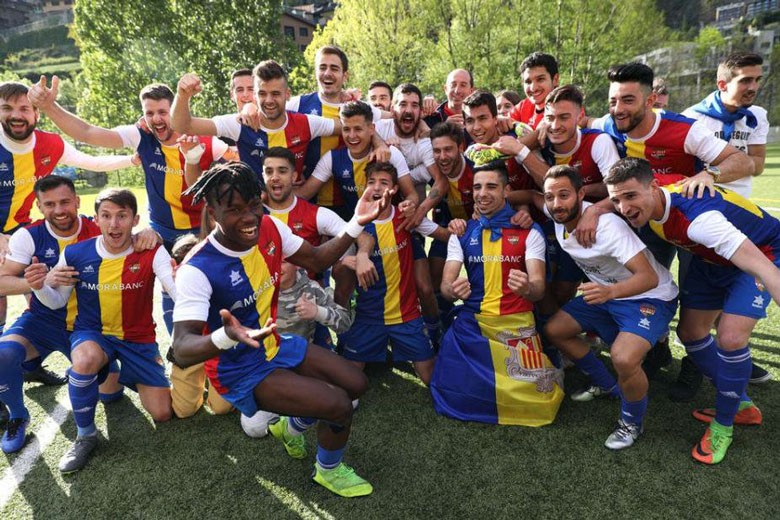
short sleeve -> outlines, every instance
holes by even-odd
[[[598,166],[603,178],[607,177],[610,169],[620,158],[614,142],[608,134],[602,132],[594,141],[591,151],[592,158]]]
[[[32,258],[35,252],[35,245],[31,234],[27,229],[21,228],[11,236],[8,245],[9,251],[5,259],[24,265],[28,265],[32,262]]]
[[[307,115],[311,134],[312,138],[334,135],[335,124],[334,120],[314,115]]]
[[[694,218],[687,230],[688,237],[695,242],[714,250],[717,254],[729,261],[739,247],[748,238],[730,222],[726,218],[723,214],[717,211],[707,211]]]
[[[464,262],[464,255],[463,250],[458,237],[454,235],[451,235],[447,245],[447,256],[446,261],[456,261],[462,263]]]
[[[212,160],[217,161],[221,159],[227,151],[229,147],[226,143],[217,137],[212,137]]]
[[[535,225],[530,231],[526,239],[526,259],[533,259],[545,262],[546,260],[546,244],[545,239],[540,230]]]
[[[318,180],[323,182],[327,182],[333,176],[332,167],[332,154],[330,151],[323,155],[317,163],[313,172],[312,176]]]
[[[294,96],[286,102],[285,107],[286,111],[295,112],[299,112],[301,96]]]
[[[318,207],[316,219],[318,232],[322,235],[334,237],[338,235],[343,230],[347,223],[333,211],[324,207]]]
[[[141,130],[135,125],[122,125],[111,129],[118,134],[122,140],[124,147],[136,150],[140,144],[141,135],[140,134]]]
[[[728,144],[728,143],[716,137],[706,126],[702,121],[697,121],[692,124],[686,137],[684,147],[685,152],[696,157],[704,163],[710,163],[714,161]]]
[[[605,256],[610,256],[616,258],[623,266],[648,246],[637,236],[621,218],[613,214],[602,215],[599,221],[595,246],[601,250]]]
[[[303,238],[293,234],[289,227],[274,217],[270,217],[280,234],[282,243],[282,253],[285,258],[292,256],[298,251],[304,242]]]
[[[757,126],[751,133],[747,143],[749,145],[766,145],[769,129],[769,123],[767,117],[767,112],[763,108],[754,106],[750,108],[757,120]]]
[[[212,120],[216,128],[216,134],[220,137],[226,137],[234,141],[238,141],[241,131],[241,125],[238,119],[238,114],[227,114],[213,117]]]
[[[419,225],[415,229],[416,231],[425,236],[429,236],[437,230],[439,226],[435,223],[426,217],[423,217]]]
[[[404,177],[402,176],[410,175],[410,171],[407,162],[404,157],[402,153],[394,146],[389,146],[390,154],[390,162],[396,168],[399,178]]]
[[[203,272],[191,265],[185,264],[177,269],[175,282],[176,288],[176,299],[173,314],[173,322],[190,321],[197,321],[206,322],[208,318],[212,288],[208,279]]]

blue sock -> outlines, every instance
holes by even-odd
[[[15,341],[4,341],[0,343],[0,399],[8,408],[11,419],[29,418],[29,413],[24,405],[23,388],[23,374],[22,365],[26,356],[26,350],[24,346]]]
[[[303,417],[290,417],[288,424],[288,433],[294,436],[300,435],[317,423],[317,419],[313,418]]]
[[[592,384],[599,387],[604,390],[612,390],[613,393],[617,394],[617,381],[609,372],[603,362],[590,350],[585,356],[578,360],[573,360],[575,366],[589,377]]]
[[[748,383],[752,368],[752,362],[749,347],[746,346],[740,349],[732,351],[718,350],[718,356],[720,361],[716,386],[717,390],[716,403],[716,421],[723,426],[733,426],[734,417],[738,410],[739,405]]]
[[[691,358],[702,374],[714,382],[716,381],[717,371],[719,363],[715,341],[711,334],[704,337],[704,338],[690,342],[683,342],[687,355]]]
[[[621,418],[626,423],[632,423],[641,426],[647,409],[648,401],[647,394],[641,400],[630,402],[623,397],[621,401]]]
[[[174,306],[174,302],[172,298],[165,292],[162,293],[162,298],[163,320],[169,335],[172,335],[173,327],[173,318],[172,320]]]
[[[115,402],[119,400],[123,397],[124,391],[124,386],[121,389],[115,392],[111,393],[105,393],[99,392],[99,401],[105,404],[109,404]]]
[[[96,429],[94,422],[96,408],[99,396],[97,374],[80,374],[71,368],[68,373],[69,377],[68,390],[79,437],[91,435],[95,433]]]
[[[328,470],[336,468],[341,463],[345,449],[345,447],[337,450],[327,450],[318,445],[316,460],[318,466],[323,469]]]

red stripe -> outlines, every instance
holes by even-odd
[[[153,343],[155,339],[155,324],[152,317],[153,313],[153,294],[154,282],[153,261],[157,248],[139,253],[134,252],[125,257],[121,281],[124,284],[143,282],[143,288],[122,290],[122,315],[124,334],[124,340],[139,343]]]
[[[519,263],[511,262],[502,262],[502,278],[503,284],[502,291],[503,295],[501,300],[500,309],[501,315],[512,314],[532,310],[533,304],[527,300],[518,296],[509,288],[507,282],[511,269],[519,269],[525,273],[526,269],[524,260],[525,256],[525,241],[528,234],[527,230],[518,232],[515,230],[505,230],[502,235],[502,254],[509,256],[521,256],[523,260]],[[513,244],[509,241],[510,237],[514,240],[515,236],[517,239],[517,243]]]
[[[396,218],[394,218],[393,227],[396,245],[401,244],[405,240],[408,244],[397,252],[401,273],[401,277],[399,289],[399,297],[402,320],[405,323],[421,316],[420,312],[418,295],[414,279],[414,261],[412,240],[414,240],[409,231],[399,229],[401,220],[400,213],[396,211]]]

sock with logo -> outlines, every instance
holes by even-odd
[[[732,351],[726,351],[718,348],[718,357],[720,362],[718,368],[716,384],[717,391],[716,402],[716,421],[723,426],[732,426],[733,422],[749,380],[752,368],[752,362],[749,347],[746,346],[740,349]]]
[[[10,419],[19,419],[29,417],[29,413],[24,405],[23,388],[23,374],[22,365],[26,355],[26,350],[24,346],[15,341],[4,341],[0,343],[0,400],[8,407]]]
[[[592,384],[601,388],[601,389],[610,391],[617,394],[617,382],[614,377],[610,374],[603,362],[595,355],[593,351],[589,351],[585,356],[577,360],[573,360],[576,367],[589,377]]]
[[[648,401],[647,394],[641,400],[631,402],[627,401],[624,396],[621,401],[621,417],[624,422],[635,424],[641,427],[647,409]]]
[[[96,429],[94,421],[95,415],[95,411],[99,397],[97,374],[80,374],[71,368],[69,372],[68,390],[79,437],[87,436],[95,433]]]

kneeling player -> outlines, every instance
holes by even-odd
[[[192,188],[196,200],[205,199],[209,213],[216,222],[215,231],[197,247],[177,272],[178,299],[174,312],[174,350],[177,361],[184,366],[206,361],[206,370],[214,388],[245,415],[252,416],[259,409],[289,415],[271,426],[272,434],[283,441],[288,454],[301,459],[307,454],[302,432],[319,420],[317,460],[313,480],[336,494],[348,497],[371,494],[373,487],[341,461],[349,435],[353,413],[351,401],[365,392],[367,380],[361,372],[330,351],[311,345],[303,338],[278,334],[274,329],[282,258],[317,272],[336,262],[363,229],[387,204],[391,193],[385,193],[378,202],[363,196],[356,209],[355,217],[339,236],[317,247],[292,234],[291,229],[272,217],[264,215],[258,178],[245,163],[229,163],[216,166],[204,174]],[[212,332],[203,336],[205,325]]]
[[[580,286],[583,294],[565,304],[547,323],[546,332],[551,341],[571,359],[579,369],[589,376],[594,386],[583,392],[571,395],[574,400],[589,400],[598,395],[610,395],[621,398],[621,416],[617,427],[605,442],[606,448],[615,449],[629,448],[641,433],[647,405],[648,380],[640,364],[660,336],[666,333],[670,321],[675,314],[677,289],[668,270],[656,262],[643,243],[624,221],[615,215],[606,215],[599,220],[594,245],[590,248],[581,247],[573,234],[583,210],[589,203],[583,201],[585,194],[582,178],[575,169],[567,166],[555,166],[544,177],[544,196],[546,213],[554,219],[556,238],[564,251],[570,255],[591,281]],[[579,335],[583,331],[597,333],[610,347],[611,358],[618,375],[618,383]]]
[[[106,189],[95,200],[96,222],[101,232],[100,236],[68,246],[63,252],[57,265],[40,285],[33,287],[34,293],[42,303],[53,309],[64,307],[75,289],[77,304],[77,314],[70,340],[72,364],[69,374],[69,394],[78,431],[77,439],[60,461],[59,469],[63,473],[70,473],[83,468],[97,444],[97,433],[94,421],[97,402],[99,373],[110,363],[117,359],[121,362],[120,383],[137,390],[143,405],[155,422],[168,421],[172,415],[169,385],[155,338],[155,325],[152,315],[154,279],[157,275],[168,294],[175,298],[171,260],[166,250],[160,246],[138,253],[133,251],[131,229],[138,223],[137,202],[133,193],[125,189]]]

